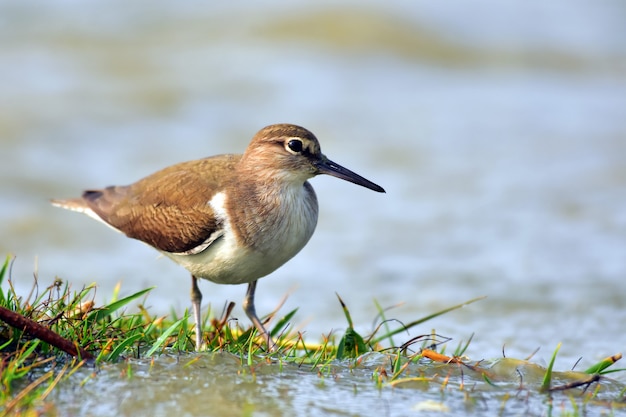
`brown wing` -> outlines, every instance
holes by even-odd
[[[186,162],[171,166],[155,173],[129,186],[113,186],[100,190],[84,191],[83,202],[105,222],[132,238],[138,239],[162,251],[178,253],[188,251],[201,245],[215,233],[220,233],[221,226],[215,218],[213,210],[208,203],[216,192],[225,186],[224,173],[234,169],[241,155],[222,155],[199,160]]]

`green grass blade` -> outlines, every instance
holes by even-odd
[[[463,355],[468,348],[474,336],[473,332],[467,341],[464,345],[461,344],[462,340],[459,344],[453,355],[459,357]]]
[[[392,336],[391,331],[392,331],[387,320],[385,316],[385,312],[381,305],[380,305],[376,299],[374,299],[374,303],[376,308],[378,312],[378,314],[383,324],[385,330],[385,334],[381,337],[381,341],[384,337],[389,339],[389,345],[391,346],[395,346],[395,343]]]
[[[4,279],[9,267],[12,258],[9,254],[7,256],[4,263],[0,269],[0,285],[3,283]],[[1,288],[0,289],[0,305],[5,305],[6,303],[6,298]]]
[[[90,313],[86,320],[90,322],[94,322],[99,321],[103,319],[112,315],[116,311],[123,307],[129,303],[141,297],[153,289],[155,287],[151,287],[140,291],[122,299],[116,301],[106,306],[96,310]]]
[[[353,323],[349,311],[346,305],[338,294],[336,292],[336,295],[342,307],[343,311],[348,323],[348,327],[351,328],[355,327],[353,325]]]
[[[346,331],[345,335],[342,338],[337,349],[337,359],[351,358],[355,358],[365,353],[368,349],[361,335],[356,332],[351,326]]]
[[[622,354],[617,354],[606,358],[584,371],[584,373],[591,374],[599,374],[603,372],[607,368],[622,358]]]
[[[348,309],[346,305],[338,294],[336,294],[341,305],[348,323],[348,327],[338,346],[336,356],[337,359],[350,358],[354,358],[365,353],[368,349],[361,335],[356,332],[353,327],[353,323]]]
[[[551,386],[552,372],[556,357],[561,346],[561,343],[559,343],[556,348],[552,356],[549,364],[546,370],[543,381],[541,387],[541,391],[546,391],[550,390]]]
[[[3,281],[9,266],[12,257],[9,255],[8,254],[3,265],[1,269],[0,267],[0,283],[1,285]]]
[[[113,361],[117,360],[120,355],[131,345],[144,336],[138,333],[129,337],[116,346],[106,358],[105,361]]]
[[[295,309],[288,313],[279,320],[270,332],[270,336],[274,337],[281,333],[283,330],[289,323],[298,310],[298,308]]]
[[[487,374],[488,373],[483,372],[482,375],[484,381],[488,384],[494,387],[497,387],[497,385],[491,381],[491,380]]]
[[[413,327],[444,314],[454,310],[459,309],[468,305],[475,302],[482,300],[486,298],[486,296],[483,296],[472,299],[460,304],[450,307],[429,315],[425,317],[409,323],[395,330],[391,331],[380,337],[371,340],[371,343],[375,344],[386,338],[388,338],[394,335],[399,333],[404,332]]]
[[[37,339],[33,341],[31,345],[27,350],[23,352],[23,355],[21,355],[22,362],[20,362],[20,364],[24,362],[23,361],[31,355],[40,343],[40,340]]]
[[[180,327],[182,323],[186,320],[185,316],[174,323],[168,328],[159,337],[154,343],[152,347],[146,352],[145,356],[150,356],[154,354],[158,350],[162,348],[162,346],[170,335]]]

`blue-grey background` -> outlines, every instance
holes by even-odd
[[[493,0],[437,2],[423,1],[213,2],[37,1],[21,0],[0,3],[0,252],[16,254],[11,277],[20,293],[28,294],[36,264],[40,285],[49,285],[57,275],[77,289],[92,282],[98,283],[97,303],[106,302],[117,282],[122,280],[122,296],[155,284],[147,303],[154,313],[167,314],[172,306],[179,314],[188,307],[189,279],[187,272],[142,244],[119,235],[88,218],[51,207],[48,198],[77,196],[85,188],[130,183],[169,164],[219,153],[242,152],[254,133],[264,125],[280,122],[299,123],[316,133],[327,156],[387,188],[384,196],[330,177],[313,178],[321,209],[317,233],[298,256],[258,285],[257,305],[260,315],[271,311],[286,292],[291,292],[283,312],[299,307],[295,321],[313,342],[332,329],[341,333],[346,324],[334,292],[347,302],[359,331],[368,333],[375,315],[374,298],[384,306],[405,303],[386,314],[406,322],[484,294],[487,299],[427,323],[410,334],[430,333],[431,328],[458,341],[476,333],[469,354],[475,359],[500,356],[503,344],[508,356],[524,357],[540,346],[539,359],[547,359],[558,342],[563,342],[560,368],[568,368],[582,354],[588,362],[625,350],[626,333],[626,4],[620,0],[594,1],[575,0],[498,2]],[[205,302],[220,311],[226,299],[241,302],[246,288],[205,283],[201,284]],[[248,323],[238,306],[234,315]]]

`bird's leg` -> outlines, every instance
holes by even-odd
[[[245,312],[254,325],[257,329],[260,335],[266,339],[269,352],[275,350],[275,345],[273,341],[269,332],[265,328],[258,317],[256,313],[254,302],[254,297],[256,288],[257,280],[251,282],[248,286],[247,290],[246,295],[243,302],[243,308]]]
[[[201,307],[202,295],[200,291],[197,283],[198,279],[192,274],[191,302],[192,302],[193,311],[195,322],[196,344],[196,351],[200,351],[202,346],[202,330],[201,311]]]

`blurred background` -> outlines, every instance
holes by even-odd
[[[369,333],[376,314],[373,299],[385,307],[401,304],[386,315],[407,322],[478,296],[488,298],[411,330],[411,337],[434,329],[458,342],[476,333],[468,354],[475,359],[498,357],[504,345],[507,356],[524,357],[540,346],[539,358],[548,358],[558,342],[564,342],[560,357],[566,370],[583,352],[590,361],[625,350],[626,338],[626,3],[620,0],[493,1],[353,1],[281,2],[269,0],[222,3],[108,0],[39,2],[28,0],[6,0],[0,3],[0,254],[16,254],[11,277],[19,293],[28,294],[36,270],[41,287],[49,285],[58,276],[77,289],[96,281],[98,305],[108,300],[116,283],[122,281],[122,296],[156,285],[146,304],[155,315],[189,308],[189,273],[144,245],[118,234],[84,216],[50,207],[48,199],[79,196],[83,189],[130,183],[172,163],[222,153],[242,153],[254,133],[267,124],[286,122],[303,125],[316,133],[327,156],[386,188],[385,196],[327,176],[312,179],[321,206],[317,232],[300,255],[258,284],[257,307],[260,315],[271,311],[285,294],[291,293],[283,312],[299,307],[295,322],[313,342],[332,330],[341,334],[346,325],[334,292],[345,300],[360,332]],[[238,303],[234,315],[249,325],[240,307],[246,287],[201,283],[205,302],[219,312],[227,299]]]

